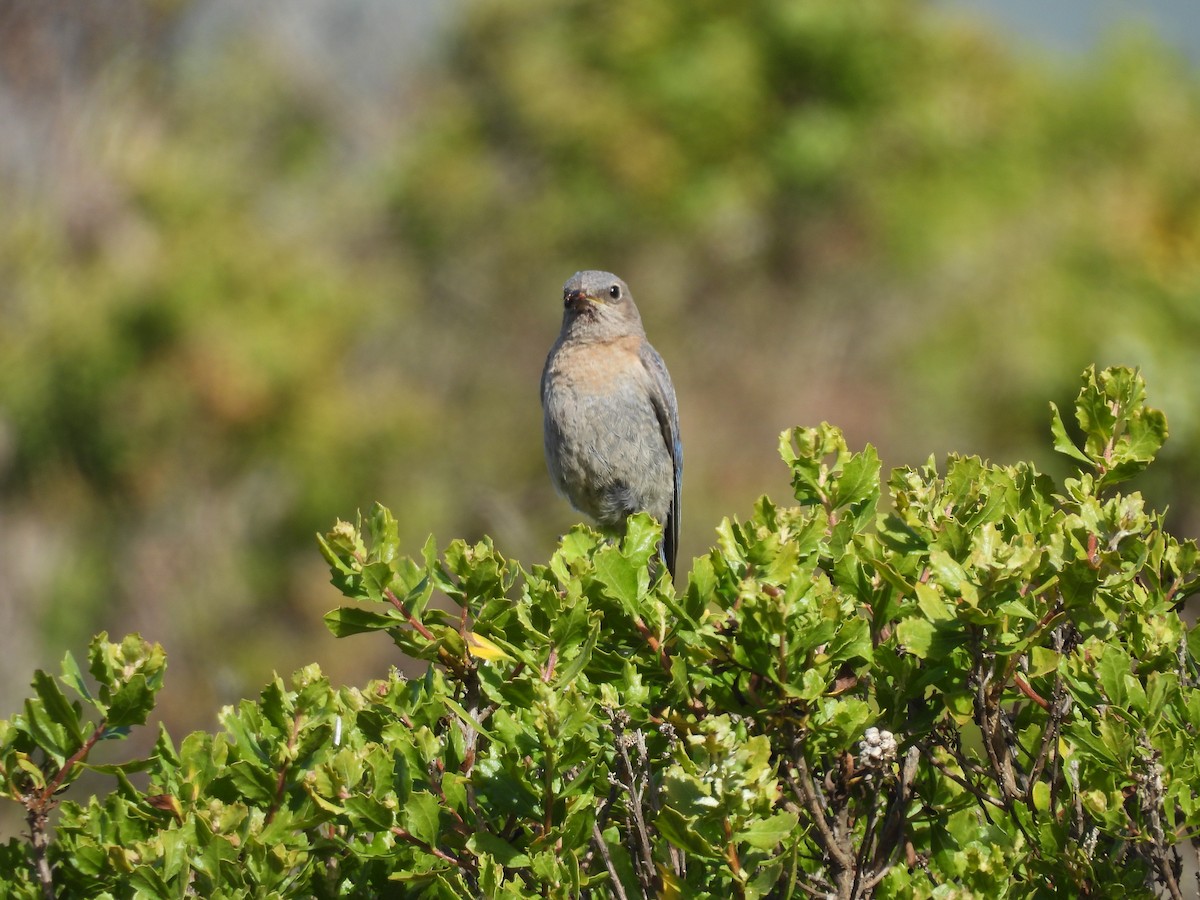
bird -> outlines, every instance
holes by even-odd
[[[631,513],[646,511],[661,523],[665,532],[659,554],[674,579],[679,537],[683,451],[675,390],[662,356],[649,344],[635,301],[626,283],[610,272],[580,270],[564,283],[562,328],[546,359],[540,384],[544,421],[544,451],[554,487],[576,508],[607,529],[622,533]]]

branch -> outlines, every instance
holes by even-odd
[[[1057,754],[1057,741],[1063,719],[1072,706],[1072,698],[1065,690],[1065,686],[1061,676],[1056,676],[1049,712],[1049,717],[1038,754],[1029,773],[1026,794],[1026,803],[1032,800],[1034,786],[1040,779],[1053,747]]]
[[[1027,697],[1045,710],[1050,710],[1050,703],[1040,696],[1028,683],[1020,674],[1013,674],[1013,681],[1019,690]]]
[[[860,891],[868,897],[875,886],[879,884],[893,865],[894,856],[904,835],[912,783],[915,779],[921,754],[920,748],[914,744],[906,753],[895,788],[891,794],[871,865],[872,873],[861,882]]]
[[[54,805],[54,797],[73,768],[84,761],[94,746],[106,732],[106,719],[102,718],[82,745],[66,760],[42,791],[22,795],[22,801],[27,810],[27,821],[30,831],[29,835],[39,884],[43,897],[47,900],[54,900],[55,894],[52,871],[47,854],[49,843],[47,828],[50,808]]]
[[[802,882],[796,882],[795,886],[805,893],[808,897],[821,898],[821,900],[826,900],[831,894],[830,888],[823,881],[821,887],[817,888],[810,887]]]
[[[603,860],[610,879],[612,890],[618,900],[629,900],[617,873],[606,844],[604,840],[598,823],[594,822],[592,840],[593,844]]]
[[[983,732],[983,742],[992,770],[1005,802],[1004,809],[1009,809],[1013,801],[1022,795],[1018,790],[1012,766],[1011,754],[1005,737],[1001,733],[1004,713],[1000,705],[1003,686],[994,692],[988,689],[993,676],[990,665],[981,654],[976,658],[974,676],[976,682],[975,701],[976,722]]]
[[[47,851],[49,842],[46,829],[48,814],[44,809],[29,808],[27,819],[30,829],[30,838],[37,877],[44,900],[55,900],[55,892],[52,871],[47,856]]]
[[[56,774],[54,778],[41,793],[38,799],[42,810],[47,808],[51,802],[54,794],[58,791],[69,772],[75,765],[81,763],[88,755],[97,742],[102,738],[106,731],[106,719],[101,719],[91,734],[80,748],[70,757],[66,761]]]
[[[1005,803],[1002,799],[989,794],[977,785],[950,770],[944,763],[931,754],[929,758],[930,763],[943,775],[959,785],[979,800],[990,804],[1000,809],[1005,809]]]
[[[385,589],[384,594],[389,601],[408,621],[410,626],[430,642],[435,642],[436,638],[408,609],[404,602],[397,597],[390,589]]]
[[[471,867],[457,857],[438,848],[413,835],[405,829],[399,826],[394,826],[391,830],[397,837],[424,850],[437,858],[447,861],[462,869],[470,869]]]
[[[628,752],[630,744],[636,744],[644,763],[646,752],[644,740],[639,730],[633,736],[617,731],[615,745],[618,755],[618,777],[629,795],[629,807],[632,823],[629,834],[632,854],[638,870],[638,877],[646,896],[659,896],[658,876],[654,866],[652,847],[642,805],[645,784],[639,786],[638,779]],[[621,723],[613,722],[619,730]]]
[[[833,861],[836,869],[847,872],[853,868],[853,860],[831,828],[825,816],[825,811],[817,795],[806,760],[798,747],[794,747],[796,775],[785,763],[783,768],[785,777],[793,791],[806,808],[817,830],[817,836],[822,848]]]
[[[1146,818],[1152,840],[1151,855],[1160,877],[1172,900],[1184,900],[1168,855],[1173,849],[1166,840],[1161,814],[1164,790],[1162,771],[1157,759],[1157,754],[1144,731],[1139,736],[1139,747],[1149,755],[1145,762],[1145,771],[1139,774],[1138,798],[1142,813]]]
[[[436,636],[418,619],[410,612],[405,603],[401,600],[389,589],[384,589],[384,596],[407,620],[409,624],[414,630],[428,641],[436,644],[439,657],[443,664],[453,671],[458,672],[462,669],[461,661],[452,656],[442,645],[438,644]]]
[[[672,675],[671,668],[671,663],[665,648],[640,617],[636,617],[633,623],[639,632],[646,641],[652,651],[658,655],[660,665],[668,676]]]
[[[290,766],[289,762],[298,737],[301,715],[298,710],[293,717],[292,731],[287,744],[288,752],[279,771],[274,799],[265,816],[264,826],[269,825],[273,819],[281,803],[286,784],[286,778]]]

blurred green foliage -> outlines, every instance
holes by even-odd
[[[171,707],[184,719],[266,673],[320,658],[331,675],[361,680],[381,658],[342,659],[314,628],[333,597],[318,588],[303,548],[334,512],[383,500],[395,511],[400,542],[413,546],[430,531],[493,536],[508,553],[539,558],[575,516],[550,490],[541,459],[536,377],[557,328],[557,288],[573,270],[600,265],[626,277],[678,385],[688,455],[683,554],[702,552],[720,515],[768,487],[770,437],[797,421],[835,420],[856,443],[872,438],[888,462],[912,462],[951,448],[1003,457],[1033,454],[1045,396],[1065,398],[1087,362],[1139,365],[1158,388],[1175,433],[1147,491],[1172,506],[1177,528],[1200,531],[1196,506],[1200,305],[1200,96],[1196,74],[1151,41],[1117,41],[1076,69],[1019,59],[987,32],[913,0],[757,0],[744,4],[473,0],[459,7],[422,70],[375,96],[306,76],[305,59],[284,58],[263,35],[234,35],[202,55],[188,52],[187,3],[165,4],[136,47],[91,54],[78,97],[66,97],[46,185],[10,191],[0,223],[0,479],[6,549],[9,658],[25,670],[38,640],[59,648],[99,629],[139,630],[164,643],[195,689]]]

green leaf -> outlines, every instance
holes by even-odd
[[[90,703],[95,702],[88,685],[83,676],[75,657],[68,650],[65,654],[61,665],[62,673],[62,680]]]
[[[458,703],[449,697],[441,697],[442,702],[452,713],[477,732],[485,736],[490,740],[496,740],[495,736],[484,727],[479,720]]]
[[[157,688],[149,683],[146,677],[140,673],[133,676],[115,692],[109,704],[107,714],[107,727],[113,729],[144,724],[154,707]]]
[[[371,546],[371,558],[386,563],[390,563],[398,557],[399,541],[398,534],[399,528],[396,520],[388,508],[377,502],[372,509],[368,522]]]
[[[606,589],[606,593],[619,602],[626,613],[632,618],[638,614],[638,603],[640,578],[638,566],[621,552],[617,546],[609,545],[602,548],[595,556],[594,567],[597,577]]]
[[[694,854],[703,859],[722,859],[722,852],[708,843],[696,829],[694,817],[691,822],[671,807],[663,807],[655,819],[654,824],[658,831],[674,846],[688,853]]]
[[[402,624],[406,621],[395,610],[381,613],[359,607],[342,607],[331,611],[324,616],[324,622],[335,637],[341,638],[356,634],[392,628]]]
[[[1118,647],[1107,647],[1096,668],[1096,675],[1110,703],[1123,708],[1128,704],[1127,682],[1131,677],[1131,662],[1129,656]]]
[[[240,760],[230,765],[228,772],[232,783],[240,795],[252,804],[267,806],[275,799],[276,783],[276,776],[271,772],[245,760]]]
[[[947,603],[935,586],[920,581],[913,585],[919,608],[931,622],[946,621],[953,621],[956,617],[954,607]]]
[[[1085,452],[1100,475],[1098,485],[1107,486],[1125,480],[1145,468],[1153,459],[1166,440],[1167,426],[1165,417],[1160,411],[1146,406],[1144,381],[1136,370],[1124,367],[1111,367],[1097,374],[1093,366],[1084,373],[1082,386],[1076,402],[1076,418],[1085,436]]]
[[[601,632],[601,619],[598,613],[589,617],[586,636],[583,642],[571,660],[556,673],[557,684],[564,685],[570,684],[588,664],[597,645]]]
[[[956,560],[943,550],[935,548],[930,550],[929,557],[929,562],[934,578],[947,589],[963,598],[969,605],[974,606],[978,605],[978,594],[975,586],[971,581],[965,569]]]
[[[402,813],[402,818],[409,833],[427,845],[433,847],[438,845],[441,833],[440,818],[440,804],[436,797],[426,791],[412,791]]]
[[[356,826],[364,830],[385,831],[390,830],[394,823],[394,813],[389,807],[373,798],[359,794],[347,798],[344,805],[349,814],[357,819]]]
[[[798,817],[790,811],[784,811],[767,818],[752,822],[735,835],[735,840],[746,843],[753,847],[763,850],[772,850],[795,833],[798,826]]]
[[[1041,677],[1057,670],[1061,658],[1061,654],[1043,647],[1036,646],[1030,649],[1030,665],[1028,675],[1032,678]]]
[[[935,631],[935,625],[926,619],[912,617],[901,620],[896,629],[897,638],[907,651],[921,659],[929,658]]]
[[[30,735],[42,750],[60,765],[72,754],[78,745],[73,743],[68,729],[54,720],[47,712],[42,703],[26,699],[25,704],[26,722]]]
[[[918,617],[910,617],[901,620],[896,629],[897,638],[907,651],[920,659],[943,660],[949,657],[950,653],[967,639],[966,633],[957,622],[934,622]]]
[[[63,728],[72,741],[71,752],[81,746],[85,739],[78,710],[72,706],[63,693],[57,681],[42,670],[36,670],[32,684],[49,718]]]
[[[1034,783],[1032,795],[1035,809],[1041,812],[1047,812],[1050,808],[1050,787],[1048,783],[1042,779]]]
[[[506,868],[522,868],[530,866],[530,859],[528,855],[518,850],[505,840],[487,831],[477,830],[472,835],[467,843],[468,848],[477,854],[485,853],[491,856]]]
[[[873,446],[867,445],[861,453],[852,454],[845,462],[838,476],[832,498],[832,507],[837,508],[865,504],[872,512],[880,494],[880,475],[881,465],[877,452]]]
[[[1054,441],[1053,445],[1055,450],[1089,466],[1093,465],[1092,460],[1077,447],[1067,434],[1059,409],[1052,401],[1050,407],[1052,412],[1051,419],[1051,430]]]

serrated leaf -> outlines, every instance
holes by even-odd
[[[638,568],[614,546],[610,545],[601,549],[596,555],[594,561],[594,569],[598,578],[605,587],[608,594],[620,603],[623,608],[630,617],[636,616],[639,580]]]
[[[350,815],[358,819],[360,824],[367,826],[364,830],[385,831],[390,830],[394,823],[395,816],[392,810],[384,804],[371,797],[357,794],[348,798],[344,801],[345,808]]]
[[[54,722],[62,727],[73,742],[72,751],[82,745],[85,739],[78,713],[68,700],[55,679],[42,670],[37,670],[31,683],[47,714]]]
[[[1126,683],[1130,675],[1131,667],[1130,657],[1118,647],[1111,647],[1106,648],[1095,669],[1097,677],[1110,703],[1120,707],[1126,706],[1128,702]]]
[[[765,819],[754,821],[735,835],[735,840],[746,843],[757,849],[772,850],[795,833],[798,825],[798,817],[790,811],[783,811]]]
[[[896,631],[897,638],[907,651],[921,659],[928,658],[930,654],[935,628],[931,622],[925,619],[914,617],[903,619],[898,625]]]
[[[954,607],[945,600],[934,586],[927,583],[917,582],[913,587],[918,606],[928,619],[933,622],[942,621],[950,621],[956,618]]]
[[[674,846],[689,853],[693,853],[702,858],[713,859],[722,858],[722,852],[709,844],[689,821],[671,807],[664,807],[659,813],[654,823],[659,832]]]
[[[530,866],[530,859],[527,854],[516,849],[508,842],[498,836],[487,831],[479,830],[473,833],[467,843],[468,848],[476,854],[485,853],[491,856],[504,867],[511,868],[522,868]]]
[[[128,726],[143,725],[154,707],[156,689],[149,684],[145,676],[139,673],[129,678],[114,694],[108,705],[107,716],[108,727],[113,730]]]
[[[273,773],[245,760],[240,760],[233,763],[227,770],[233,784],[241,796],[252,804],[267,805],[274,801],[276,788],[276,777]]]
[[[327,627],[334,636],[340,638],[352,635],[396,627],[406,621],[397,613],[381,613],[359,607],[341,607],[328,613],[323,617]]]
[[[1082,451],[1077,447],[1067,434],[1059,409],[1055,404],[1051,401],[1051,430],[1054,441],[1053,445],[1055,450],[1089,466],[1093,465],[1092,460]]]
[[[425,791],[412,791],[402,813],[402,818],[409,833],[430,847],[437,846],[440,836],[440,804],[433,795]]]

